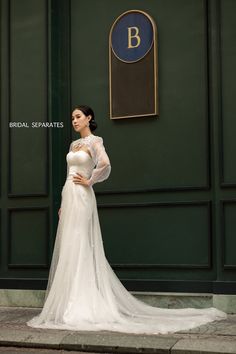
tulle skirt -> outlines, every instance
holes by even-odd
[[[59,220],[44,305],[40,314],[27,322],[28,326],[39,328],[98,331],[104,330],[131,333],[162,334],[190,329],[205,324],[209,322],[226,318],[226,314],[214,308],[202,309],[187,308],[183,309],[164,309],[150,306],[132,296],[121,283],[110,266],[105,257],[95,197],[93,188],[74,184],[71,177],[69,176],[62,190],[61,216]]]

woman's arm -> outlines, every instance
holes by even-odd
[[[105,180],[109,177],[111,170],[111,166],[109,158],[106,152],[103,144],[103,140],[102,138],[97,136],[91,143],[90,150],[92,157],[93,160],[96,166],[93,171],[91,176],[88,180],[88,186],[92,186],[94,184],[98,182],[101,182]]]

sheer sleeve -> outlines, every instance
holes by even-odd
[[[95,167],[89,180],[88,179],[89,187],[98,182],[101,182],[105,180],[109,177],[111,171],[111,167],[109,158],[106,152],[103,144],[103,140],[102,138],[97,136],[96,139],[91,140],[90,150],[92,157],[93,160],[95,164]]]

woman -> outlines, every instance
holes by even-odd
[[[150,306],[136,299],[125,289],[107,262],[104,252],[94,192],[92,186],[96,183],[107,179],[111,171],[110,162],[103,145],[103,139],[91,133],[96,129],[96,125],[92,109],[86,106],[78,106],[72,113],[72,123],[74,130],[80,134],[81,138],[72,142],[67,158],[68,168],[66,181],[62,191],[62,202],[59,212],[60,216],[50,271],[44,306],[41,313],[26,324],[33,327],[96,331],[101,330],[108,330],[132,333],[166,333],[189,329],[216,320],[224,319],[226,315],[222,312],[214,308],[204,309],[163,309]]]

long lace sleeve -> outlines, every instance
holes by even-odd
[[[111,171],[111,167],[109,158],[106,152],[103,144],[103,140],[102,138],[97,136],[93,141],[91,141],[90,151],[91,151],[92,158],[95,164],[95,167],[89,180],[88,181],[90,186],[98,182],[101,182],[105,180],[109,177]]]

